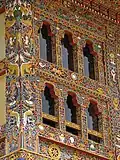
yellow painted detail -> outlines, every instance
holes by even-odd
[[[2,125],[6,123],[6,105],[4,104],[6,104],[5,91],[6,86],[5,88],[6,84],[6,79],[5,74],[4,76],[0,76],[0,125]]]
[[[0,60],[3,60],[5,57],[5,20],[4,22],[5,18],[4,15],[5,17],[5,13],[1,13],[3,14],[0,14]]]
[[[0,125],[2,125],[6,123],[6,104],[5,106],[6,102],[5,93],[6,84],[6,80],[5,75],[1,76],[0,77]],[[4,59],[5,57],[5,13],[1,13],[3,14],[0,14],[0,61]],[[0,65],[1,71],[4,67],[4,64],[1,63],[1,67]]]
[[[31,72],[31,64],[29,63],[23,63],[21,67],[21,75],[24,76],[24,74],[30,74]]]
[[[8,66],[8,70],[9,74],[14,75],[18,75],[19,73],[19,68],[17,64],[9,64]]]
[[[115,109],[118,109],[119,103],[119,99],[118,98],[114,98],[113,100],[113,104]]]
[[[120,160],[120,155],[118,155],[117,160]]]
[[[61,156],[61,152],[59,147],[55,144],[51,144],[53,145],[50,145],[48,151],[50,156],[52,160],[59,160],[60,156]]]

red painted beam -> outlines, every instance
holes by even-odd
[[[0,8],[0,13],[1,15],[4,11],[5,13],[5,7],[1,7],[3,8]]]
[[[4,76],[2,75],[6,74],[6,70],[4,68],[1,72],[0,70],[0,76]]]

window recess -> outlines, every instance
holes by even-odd
[[[51,84],[46,83],[45,85],[44,92],[42,94],[42,109],[43,115],[42,113],[43,117],[42,115],[43,119],[43,123],[49,125],[53,127],[57,127],[56,126],[58,123],[58,116],[57,118],[58,112],[58,105],[59,105],[58,101],[58,97],[55,95],[54,88]]]
[[[99,111],[97,107],[97,103],[93,101],[90,101],[89,106],[87,110],[87,116],[88,132],[88,139],[89,139],[98,143],[101,143],[103,137],[101,132],[101,128],[102,124],[101,125],[102,121],[102,115]]]
[[[61,41],[62,51],[62,64],[63,68],[65,68],[75,72],[78,72],[78,66],[76,65],[77,63],[76,47],[77,46],[73,43],[72,34],[66,31],[65,35],[64,33],[64,37]]]
[[[88,41],[87,42],[84,48],[83,47],[84,62],[84,74],[85,76],[90,78],[94,80],[98,80],[98,62],[97,53],[93,51],[93,46],[92,42]]]
[[[66,131],[76,135],[78,135],[80,130],[80,107],[78,103],[77,102],[75,93],[69,92],[66,100],[65,101],[65,113],[66,119],[65,123],[66,127]]]
[[[40,58],[42,59],[50,62],[53,63],[53,61],[54,57],[52,57],[56,55],[53,55],[52,50],[52,35],[50,25],[48,22],[43,22],[42,28],[40,30],[39,28],[38,34],[39,32],[40,46]]]

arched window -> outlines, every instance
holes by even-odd
[[[88,124],[88,128],[92,130],[98,131],[99,133],[99,114],[100,114],[97,107],[97,103],[93,102],[90,102],[89,107],[87,111]]]
[[[58,99],[56,95],[55,96],[54,87],[50,84],[46,83],[45,86],[44,92],[42,94],[42,103],[43,119],[43,123],[44,123],[53,127],[57,126],[56,125],[57,120],[55,119],[57,119],[56,115],[58,115],[56,105],[58,105]]]
[[[65,111],[66,115],[66,120],[74,123],[77,123],[76,111],[76,107],[74,103],[75,102],[73,102],[75,97],[71,96],[73,95],[68,94],[66,103],[65,108],[66,113]]]
[[[53,86],[49,84],[46,84],[44,91],[44,93],[42,95],[42,106],[43,112],[51,115],[55,115],[55,108],[54,110],[55,106],[55,96]]]
[[[89,41],[87,41],[86,45],[83,49],[84,59],[84,75],[92,79],[97,80],[97,73],[98,75],[97,66],[97,56],[96,52],[93,51],[93,47],[91,42]]]
[[[44,22],[42,26],[41,30],[39,30],[40,38],[40,58],[50,62],[52,62],[52,46],[51,33],[50,24],[46,22]]]
[[[90,133],[92,132],[88,133],[88,139],[95,141],[95,142],[100,143],[102,139],[100,139],[102,138],[96,135],[98,134],[99,136],[98,131],[100,134],[101,127],[100,129],[101,125],[101,113],[98,111],[97,104],[96,102],[91,101],[88,108],[87,113],[87,117],[88,129],[90,130],[94,130],[96,134],[92,134]]]
[[[62,46],[62,63],[63,67],[72,71],[74,71],[74,60],[73,53],[74,49],[73,51],[72,38],[72,34],[68,33],[65,33],[64,37],[61,42]]]
[[[80,125],[79,127],[80,123],[80,119],[77,117],[80,117],[80,107],[78,103],[77,104],[76,95],[74,93],[70,92],[69,91],[67,98],[67,100],[65,102],[65,108],[66,124],[66,131],[67,131],[73,134],[78,135],[78,131],[80,130]]]

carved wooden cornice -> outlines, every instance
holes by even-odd
[[[98,3],[98,4],[106,6],[108,8],[113,8],[115,10],[120,12],[120,1],[118,0],[90,0],[90,1]]]
[[[88,11],[100,16],[114,23],[115,23],[119,24],[120,22],[120,1],[118,0],[111,0],[113,1],[109,0],[57,0],[57,2],[54,0],[55,3],[61,3],[61,5],[66,6],[64,7],[71,8],[72,6],[73,10],[76,10],[77,9],[79,13],[79,8],[83,8]],[[48,0],[45,5],[47,6],[51,5],[50,0]]]
[[[71,3],[73,7],[75,6],[84,7],[84,8],[89,10],[90,11],[96,13],[94,14],[98,14],[114,22],[119,24],[120,22],[120,1],[118,0],[111,0],[113,1],[109,0],[57,0],[59,4],[60,1],[63,5],[63,3],[67,3],[69,4]],[[0,0],[0,14],[4,12],[5,10],[5,0]],[[45,3],[47,4],[45,5],[49,5],[51,4],[51,0],[47,0]]]

